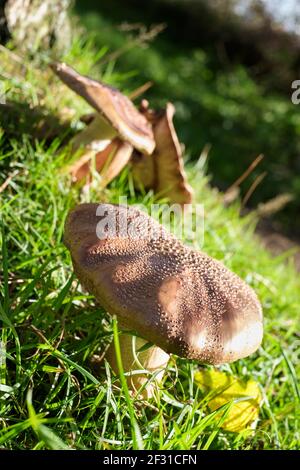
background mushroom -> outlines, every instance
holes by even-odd
[[[96,116],[92,117],[86,128],[72,139],[72,152],[76,152],[80,148],[84,149],[81,157],[70,170],[75,181],[81,180],[87,173],[92,155],[96,156],[95,167],[99,171],[103,168],[104,152],[106,156],[110,153],[112,162],[116,157],[118,165],[114,161],[114,171],[107,171],[104,180],[108,183],[115,173],[119,173],[128,162],[134,148],[146,155],[153,153],[155,144],[151,126],[145,117],[138,111],[130,100],[116,89],[103,83],[81,75],[64,63],[52,63],[51,68],[65,84],[88,102],[97,112]],[[132,148],[129,153],[129,144]],[[109,145],[109,152],[106,151]]]
[[[147,189],[152,188],[162,197],[166,197],[171,203],[187,204],[192,202],[193,191],[187,180],[184,168],[183,155],[183,147],[179,142],[173,122],[173,118],[175,113],[175,106],[171,103],[167,103],[165,110],[155,111],[148,108],[148,102],[144,99],[141,104],[141,110],[152,125],[156,145],[153,153],[149,159],[140,152],[135,151],[133,157],[133,175],[136,186],[142,186]]]
[[[217,364],[233,361],[253,353],[261,343],[263,331],[261,306],[253,290],[220,262],[211,258],[204,253],[193,250],[185,246],[153,219],[135,208],[108,204],[81,204],[68,215],[65,227],[65,243],[71,253],[75,272],[82,283],[111,315],[116,315],[123,329],[133,331],[142,339],[139,345],[151,342],[154,346],[145,351],[144,357],[139,357],[139,362],[145,361],[142,367],[153,371],[158,364],[160,373],[166,365],[169,352],[204,363]],[[132,352],[132,337],[127,334],[122,338],[123,358],[127,370],[140,369],[136,364],[136,357]],[[142,375],[133,375],[129,381],[131,386],[137,389],[147,379]],[[112,366],[116,371],[113,348],[108,356]],[[144,397],[153,394],[153,387],[145,388]]]
[[[81,75],[64,63],[55,63],[50,66],[63,82],[96,109],[97,113],[83,117],[88,126],[72,139],[72,151],[76,152],[79,148],[83,149],[81,157],[68,168],[74,182],[80,181],[90,175],[91,160],[95,155],[95,169],[102,174],[102,186],[107,185],[124,167],[129,161],[133,152],[133,175],[136,187],[151,188],[162,197],[167,198],[170,203],[186,204],[192,202],[192,189],[187,182],[182,155],[182,147],[179,142],[173,123],[175,109],[172,104],[168,103],[165,110],[155,111],[149,109],[148,102],[143,99],[139,112],[131,101],[116,89],[97,81]]]
[[[119,138],[116,138],[108,144],[106,148],[100,152],[95,153],[93,150],[86,151],[80,159],[67,168],[67,170],[71,175],[74,182],[78,182],[84,179],[88,183],[91,177],[91,165],[93,157],[95,157],[94,163],[95,170],[100,173],[101,171],[101,178],[100,187],[103,188],[119,174],[131,157],[133,148],[129,143],[121,141]]]

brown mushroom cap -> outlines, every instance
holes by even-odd
[[[65,244],[70,250],[76,274],[89,292],[93,293],[101,305],[111,314],[117,315],[123,325],[169,353],[212,364],[230,362],[248,355],[255,351],[261,343],[263,331],[261,306],[253,290],[235,274],[230,271],[220,262],[201,252],[195,251],[185,246],[150,217],[134,208],[107,204],[81,204],[68,215],[65,227]],[[109,229],[106,224],[109,216],[109,221],[115,221]],[[124,232],[124,222],[128,227],[129,235]],[[102,213],[101,217],[95,213],[98,207]],[[100,240],[96,234],[96,228],[101,236]],[[99,227],[99,221],[104,227]]]
[[[154,151],[155,144],[151,127],[146,118],[138,111],[130,100],[116,89],[100,82],[79,74],[74,69],[63,63],[54,63],[50,65],[53,70],[65,84],[82,97],[104,117],[117,132],[121,138],[130,143],[133,147],[146,154],[150,154]]]
[[[72,177],[72,181],[76,183],[82,180],[88,180],[91,175],[91,171],[93,155],[95,153],[94,166],[95,164],[95,170],[100,173],[102,178],[101,183],[102,188],[109,184],[122,170],[126,165],[130,159],[133,149],[130,144],[115,137],[104,150],[96,153],[92,150],[85,152],[81,158],[65,169]]]
[[[165,110],[156,112],[148,108],[148,103],[143,99],[141,106],[141,110],[152,125],[156,147],[150,159],[137,152],[133,153],[133,177],[137,186],[141,185],[147,189],[152,188],[163,197],[167,197],[171,203],[187,204],[192,202],[193,191],[187,180],[184,168],[183,156],[182,148],[179,142],[173,122],[175,111],[173,104],[167,103]]]

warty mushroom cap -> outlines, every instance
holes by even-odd
[[[116,130],[118,135],[124,140],[128,142],[136,149],[145,154],[149,155],[154,151],[155,144],[151,127],[146,118],[138,111],[130,100],[116,89],[101,82],[82,75],[77,72],[72,68],[64,63],[52,63],[51,68],[66,85],[86,100],[91,106],[95,108],[106,121]]]
[[[193,250],[185,246],[152,218],[135,208],[109,204],[82,204],[69,213],[65,226],[65,243],[71,253],[75,272],[82,283],[109,313],[118,317],[124,328],[135,331],[142,337],[158,346],[167,352],[206,363],[215,364],[233,361],[253,353],[260,345],[263,333],[262,310],[255,293],[247,284],[218,261],[213,259],[204,253]],[[109,227],[107,221],[114,222]],[[125,224],[128,230],[124,230]]]

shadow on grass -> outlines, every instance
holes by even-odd
[[[73,133],[71,127],[71,121],[67,118],[62,119],[55,115],[50,113],[45,107],[39,106],[32,107],[31,105],[25,102],[20,103],[12,100],[0,105],[0,128],[8,138],[20,138],[25,134],[31,140],[40,140],[50,144],[55,138],[59,136],[62,145],[66,143]]]

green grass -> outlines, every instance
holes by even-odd
[[[255,355],[220,368],[244,378],[252,378],[259,383],[263,396],[258,423],[255,432],[245,431],[238,434],[226,432],[220,426],[228,407],[211,413],[207,406],[207,398],[195,385],[193,377],[200,364],[172,356],[162,387],[150,402],[131,398],[126,388],[124,377],[119,381],[106,362],[100,369],[92,358],[100,354],[110,340],[118,341],[117,326],[89,294],[83,291],[73,274],[69,255],[62,242],[64,221],[70,208],[82,201],[117,201],[120,195],[127,195],[130,203],[142,202],[149,207],[154,198],[152,194],[139,195],[134,192],[130,172],[127,168],[105,191],[99,192],[96,179],[88,192],[71,186],[70,178],[60,171],[66,161],[66,152],[57,150],[66,133],[66,128],[55,124],[56,137],[49,137],[44,141],[25,134],[37,129],[30,119],[9,120],[5,114],[0,129],[0,185],[12,175],[0,197],[2,235],[1,250],[1,293],[0,316],[1,321],[0,390],[0,447],[10,449],[134,449],[299,449],[299,331],[300,279],[287,255],[271,258],[253,234],[255,222],[251,216],[240,218],[238,204],[225,209],[222,204],[222,195],[210,187],[202,163],[188,167],[189,180],[195,189],[197,201],[205,205],[205,251],[223,262],[248,282],[258,293],[264,308],[265,330],[263,345]],[[70,125],[76,130],[79,114],[89,109],[53,77],[44,66],[40,72],[35,64],[27,64],[25,76],[9,54],[1,53],[1,73],[5,71],[8,98],[24,110],[24,103],[39,106],[46,122],[65,107],[75,109]],[[83,72],[94,73],[95,54],[104,52],[95,50],[92,43],[85,38],[76,41],[65,60]],[[109,62],[100,72],[105,80],[127,91],[126,76],[119,74]],[[194,244],[199,248],[200,243],[197,239]]]

